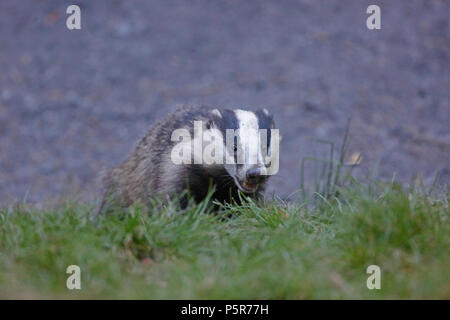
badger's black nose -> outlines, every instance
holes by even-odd
[[[248,170],[247,170],[246,174],[246,178],[247,180],[252,182],[257,183],[261,182],[264,178],[263,174],[262,176],[261,173],[261,169],[257,167],[255,167]]]

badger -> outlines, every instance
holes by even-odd
[[[203,106],[184,106],[169,114],[166,118],[152,126],[142,138],[138,141],[130,155],[119,165],[101,174],[101,183],[105,193],[98,212],[109,210],[113,206],[128,207],[137,202],[149,206],[154,198],[171,199],[180,197],[179,201],[183,207],[187,205],[188,197],[199,203],[207,197],[208,192],[212,192],[211,199],[221,203],[240,202],[240,193],[255,199],[260,199],[265,189],[268,178],[278,170],[278,148],[274,142],[275,132],[278,137],[273,117],[266,109],[251,111],[240,109],[226,109]],[[208,146],[211,150],[212,140],[216,148],[210,155],[218,161],[202,158]],[[192,140],[183,141],[181,131],[190,136]],[[179,151],[184,148],[188,151],[195,151],[188,154]],[[203,140],[209,140],[210,144],[205,145]],[[252,160],[251,154],[256,155]]]

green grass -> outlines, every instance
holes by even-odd
[[[218,214],[209,214],[203,205],[191,205],[184,211],[172,205],[148,214],[137,206],[126,214],[117,213],[100,217],[93,222],[89,218],[90,207],[79,203],[70,203],[53,210],[41,210],[23,205],[13,209],[0,209],[0,298],[117,298],[182,299],[337,299],[435,298],[450,299],[450,234],[448,193],[437,197],[423,192],[407,190],[394,183],[370,188],[355,184],[339,188],[339,196],[317,197],[314,205],[275,202],[257,206],[250,202],[242,206],[227,206]],[[73,264],[80,266],[82,290],[67,290],[66,285],[66,267]],[[366,286],[366,267],[376,263],[381,269],[381,290],[369,290]]]

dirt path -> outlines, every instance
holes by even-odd
[[[365,27],[366,7],[375,1],[265,1],[137,1],[77,1],[82,11],[82,31],[68,31],[65,26],[65,10],[70,1],[1,0],[0,9],[0,202],[9,202],[27,196],[28,200],[37,201],[81,189],[84,197],[94,197],[94,179],[100,168],[118,163],[127,153],[135,141],[153,121],[183,103],[199,103],[232,107],[267,107],[275,114],[283,136],[280,177],[272,179],[271,188],[284,197],[299,187],[299,159],[312,153],[311,136],[340,142],[348,116],[352,116],[351,151],[361,152],[363,156],[360,173],[371,171],[378,162],[378,176],[389,178],[395,170],[399,179],[408,180],[413,174],[422,173],[429,182],[438,168],[443,171],[442,181],[450,181],[450,48],[449,1],[376,1],[382,9],[382,30],[370,31]]]

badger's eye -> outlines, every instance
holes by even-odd
[[[238,140],[236,136],[234,138],[233,149],[234,153],[237,153],[238,147]]]

